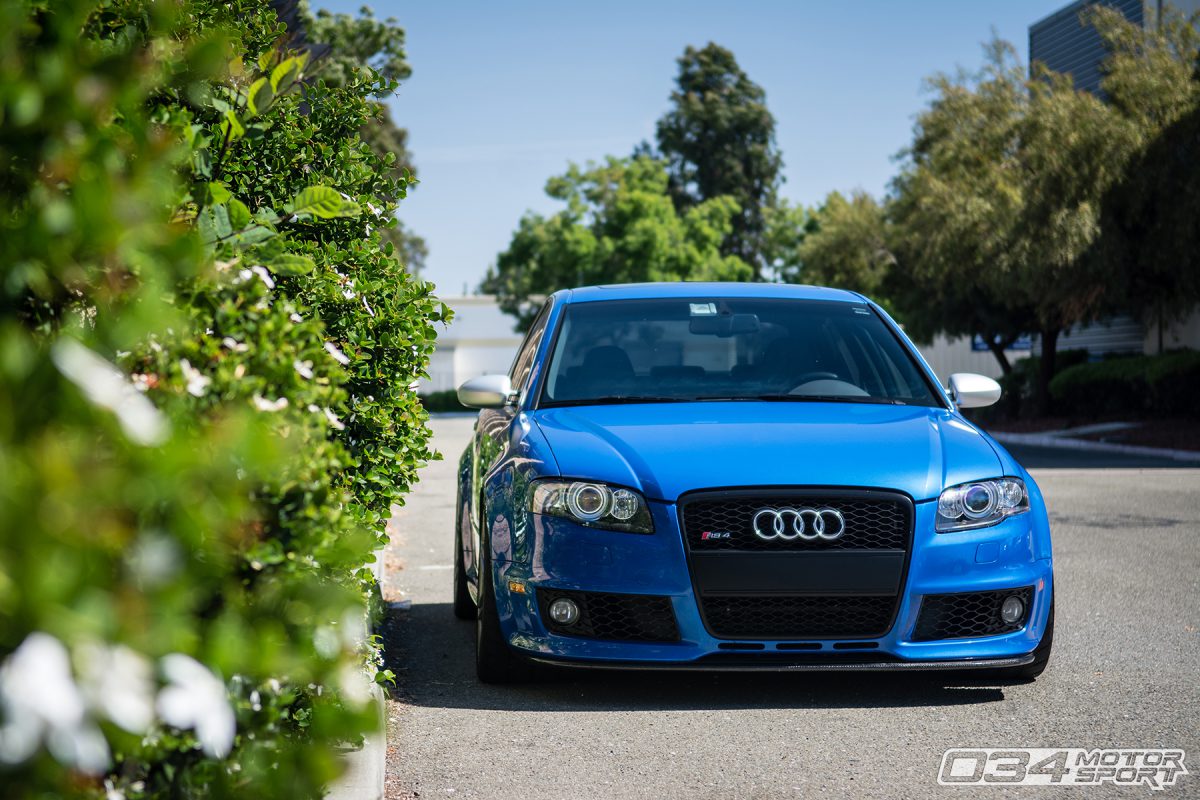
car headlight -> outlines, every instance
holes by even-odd
[[[640,494],[632,490],[596,482],[578,481],[547,480],[536,483],[531,496],[530,509],[535,513],[563,517],[585,526],[635,533],[653,533],[653,525],[648,506]]]
[[[942,532],[971,529],[993,525],[1010,516],[1029,511],[1028,495],[1023,480],[1008,477],[997,479],[971,482],[947,488],[941,494],[938,499],[935,531]]]

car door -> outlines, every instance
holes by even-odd
[[[534,369],[536,356],[547,326],[551,304],[547,301],[531,325],[515,357],[509,375],[518,402],[496,409],[483,409],[476,423],[471,485],[472,495],[470,504],[472,536],[469,542],[464,540],[464,548],[471,550],[466,557],[467,573],[472,583],[478,579],[482,536],[486,523],[485,483],[487,477],[506,452],[512,437],[512,427],[520,402],[528,388]]]

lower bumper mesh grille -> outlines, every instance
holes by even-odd
[[[858,637],[882,635],[889,629],[896,600],[894,596],[730,596],[708,595],[702,597],[703,611],[710,630],[720,638],[763,638]]]
[[[925,641],[998,635],[1014,632],[1024,627],[1027,621],[1033,594],[1033,587],[1024,587],[1019,589],[949,594],[927,595],[922,598],[921,606],[913,637],[914,641]],[[1015,595],[1022,599],[1025,611],[1021,618],[1012,623],[1005,623],[1000,616],[1000,609],[1005,598]]]
[[[536,590],[539,612],[544,625],[553,634],[619,641],[676,642],[681,638],[670,598],[661,596],[571,591],[540,588]],[[551,620],[548,609],[551,603],[558,598],[568,598],[578,606],[580,613],[578,621],[568,627]]]

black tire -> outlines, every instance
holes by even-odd
[[[455,542],[453,576],[454,585],[453,592],[453,613],[456,618],[462,620],[475,620],[479,614],[475,601],[471,598],[463,562],[462,529],[460,520],[455,533]]]
[[[480,558],[479,595],[478,612],[476,624],[476,668],[478,680],[488,684],[502,684],[526,682],[535,676],[534,665],[514,651],[504,638],[500,627],[491,572],[490,557],[485,546]]]
[[[1054,604],[1053,599],[1045,630],[1041,641],[1038,646],[1033,652],[1034,660],[1028,664],[1017,667],[1012,667],[997,669],[992,674],[997,677],[1004,679],[1018,681],[1032,681],[1039,677],[1045,670],[1049,661],[1053,644],[1054,626]]]

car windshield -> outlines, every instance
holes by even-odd
[[[868,305],[842,302],[765,298],[713,298],[709,297],[624,300],[568,304],[553,344],[541,400],[541,406],[722,400],[751,401],[878,403],[936,406],[940,404],[914,359],[893,332]]]

